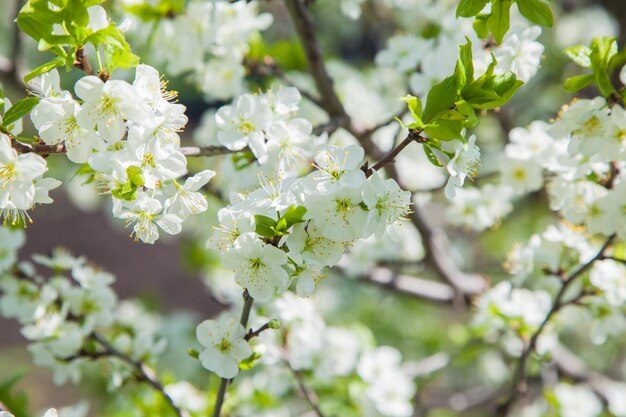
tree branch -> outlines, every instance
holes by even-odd
[[[10,136],[12,140],[12,145],[19,153],[36,153],[42,156],[53,154],[66,153],[67,149],[63,143],[55,145],[51,145],[40,143],[31,144],[18,141],[14,137]],[[201,147],[195,146],[191,146],[187,147],[180,147],[180,152],[186,156],[217,156],[240,152],[245,152],[249,150],[247,147],[240,150],[232,150],[225,147],[217,146],[205,146]]]
[[[371,137],[374,130],[359,132],[354,129],[349,116],[346,112],[334,90],[332,80],[326,70],[318,39],[315,33],[312,16],[301,0],[285,0],[285,4],[292,18],[295,28],[304,47],[308,62],[310,72],[313,77],[321,96],[324,108],[330,117],[330,121],[322,127],[325,131],[331,132],[340,127],[347,129],[362,145],[367,155],[376,160],[384,159],[388,157],[374,142]],[[416,205],[411,220],[422,235],[426,252],[426,261],[435,271],[455,288],[460,296],[482,292],[488,286],[486,281],[481,275],[462,273],[449,257],[449,243],[443,230],[433,228],[426,219],[420,208]],[[393,165],[386,165],[389,176],[397,181],[401,188],[406,189],[402,184],[398,174]],[[388,159],[391,160],[398,154],[392,150],[393,155]],[[409,141],[400,150],[408,145]],[[383,165],[388,164],[387,160]]]
[[[455,292],[453,287],[442,283],[405,275],[399,275],[386,268],[373,268],[370,273],[361,277],[361,281],[380,286],[396,292],[438,303],[449,303],[453,301],[455,296]]]
[[[328,113],[330,117],[338,117],[342,118],[345,125],[349,124],[349,119],[340,101],[333,88],[333,81],[326,70],[324,61],[318,39],[314,28],[313,19],[309,11],[301,0],[285,0],[285,4],[291,16],[295,28],[303,45],[307,59],[309,69],[321,96],[321,103],[323,107]]]
[[[218,392],[216,396],[216,401],[212,416],[215,417],[220,417],[222,409],[226,395],[228,386],[232,380],[223,378],[221,378],[219,387]],[[250,295],[246,289],[243,294],[243,299],[244,301],[240,321],[241,324],[246,330],[249,319],[252,307],[254,300]]]
[[[126,363],[135,369],[137,379],[140,381],[145,382],[161,394],[175,414],[179,417],[188,417],[188,413],[187,413],[176,405],[172,398],[166,393],[164,388],[154,373],[154,371],[147,367],[143,362],[135,360],[117,349],[99,334],[95,332],[90,335],[90,338],[102,347],[105,351],[87,355],[91,358],[96,358],[104,356],[108,356],[115,357]]]
[[[611,235],[605,242],[597,253],[593,257],[573,271],[567,277],[563,279],[561,287],[554,300],[550,309],[542,322],[532,336],[528,344],[520,356],[512,379],[507,398],[498,407],[495,414],[500,417],[505,417],[508,413],[518,394],[524,391],[523,383],[526,378],[526,364],[530,355],[535,349],[539,338],[551,319],[563,306],[568,305],[563,300],[567,290],[575,280],[590,268],[594,262],[602,258],[606,250],[613,240],[616,235]]]

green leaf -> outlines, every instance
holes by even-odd
[[[281,220],[284,219],[286,223],[286,230],[290,229],[295,224],[304,222],[304,216],[307,210],[304,206],[289,206],[281,218]]]
[[[129,68],[137,66],[140,58],[132,53],[130,46],[126,40],[124,33],[117,28],[113,22],[107,27],[93,33],[85,39],[95,46],[103,44],[105,48],[105,65],[109,73],[113,72],[116,68]]]
[[[65,62],[65,58],[61,56],[58,56],[50,61],[38,67],[29,73],[24,77],[24,83],[27,83],[33,79],[39,76],[52,70],[53,69],[63,65]]]
[[[469,38],[466,37],[467,42],[463,45],[459,46],[459,61],[461,64],[464,71],[466,80],[465,84],[474,80],[474,72],[472,50],[472,44]]]
[[[510,8],[512,4],[512,0],[494,0],[492,6],[492,11],[487,21],[487,25],[490,31],[493,35],[496,42],[500,44],[510,27]]]
[[[423,148],[426,155],[428,159],[431,163],[432,164],[438,167],[443,167],[443,166],[439,161],[437,157],[433,151],[428,145],[424,144],[423,143]]]
[[[591,60],[590,56],[592,51],[588,46],[582,45],[576,45],[566,48],[564,51],[565,55],[569,57],[573,62],[582,67],[587,68],[591,68]]]
[[[573,93],[578,91],[592,84],[595,78],[593,74],[587,74],[585,75],[581,75],[568,78],[564,83],[564,87],[568,92]]]
[[[464,126],[467,128],[471,128],[475,127],[479,124],[479,120],[476,114],[474,107],[472,107],[470,103],[462,99],[456,102],[456,105],[459,112],[461,114],[465,117]]]
[[[275,229],[277,221],[267,216],[261,215],[255,215],[255,231],[259,236],[269,238],[273,238],[277,235]]]
[[[261,354],[257,352],[253,352],[251,356],[243,360],[239,363],[239,368],[242,370],[248,370],[252,368],[255,364],[262,356]]]
[[[415,120],[419,123],[421,123],[422,111],[422,102],[417,96],[407,95],[400,99],[407,103],[408,108],[412,115]]]
[[[546,27],[552,27],[554,23],[554,18],[551,10],[549,6],[541,0],[516,0],[517,5],[520,13],[530,21],[538,25]]]
[[[603,96],[608,97],[616,91],[611,82],[609,71],[609,61],[618,53],[617,44],[614,37],[603,37],[601,38],[594,38],[591,43],[591,52],[590,56],[591,62],[591,66],[594,72],[595,80],[597,86]]]
[[[0,403],[18,417],[30,417],[31,415],[28,411],[28,398],[23,391],[16,392],[15,389],[16,384],[25,376],[26,371],[20,371],[0,382]]]
[[[422,116],[423,122],[428,123],[437,118],[440,113],[447,111],[454,107],[455,102],[457,98],[459,87],[459,81],[455,74],[445,79],[440,83],[432,87],[428,94],[426,104]]]
[[[137,187],[133,186],[131,182],[128,181],[122,184],[119,184],[117,188],[111,190],[111,194],[116,198],[121,200],[130,201],[135,200],[137,191]]]
[[[488,20],[488,16],[477,16],[474,21],[473,24],[473,28],[477,35],[480,39],[486,39],[489,33],[489,30],[487,22]]]
[[[131,165],[126,170],[130,183],[135,187],[139,187],[144,185],[145,181],[143,177],[143,172],[141,168],[137,166]]]
[[[456,13],[456,17],[471,17],[477,15],[485,7],[489,0],[461,0],[457,8]]]
[[[453,120],[437,120],[430,124],[429,124],[424,127],[424,131],[429,137],[445,141],[449,141],[457,138],[460,139],[462,138],[461,132],[463,128],[463,124],[461,121]]]
[[[39,99],[35,97],[28,97],[18,101],[11,107],[7,110],[2,121],[2,126],[8,130],[13,123],[14,123],[30,112],[39,102]]]

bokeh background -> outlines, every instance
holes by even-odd
[[[23,259],[34,253],[49,253],[53,247],[60,245],[113,273],[118,278],[114,286],[120,298],[138,297],[150,308],[164,313],[185,312],[179,323],[187,323],[183,330],[190,334],[193,323],[216,314],[221,309],[203,283],[198,258],[202,258],[201,247],[177,237],[159,240],[156,245],[146,245],[129,240],[129,232],[120,221],[112,219],[107,206],[74,184],[72,168],[61,157],[49,156],[52,174],[65,181],[73,181],[71,194],[63,186],[50,194],[56,203],[39,207],[31,213],[34,222],[28,226],[26,246],[22,250]],[[373,303],[362,302],[349,313],[359,318],[372,329],[381,342],[412,346],[416,356],[435,352],[445,343],[464,338],[463,328],[454,324],[461,321],[462,312],[427,304],[417,304],[407,299],[387,298],[381,289],[367,288],[364,297]],[[367,0],[364,9],[364,18],[357,23],[347,22],[335,13],[335,0],[316,0],[314,9],[321,23],[319,29],[326,54],[358,65],[370,62],[397,28],[377,18]],[[541,71],[510,105],[483,124],[501,126],[509,129],[554,112],[567,99],[559,85],[572,69],[560,52],[562,47],[552,34],[543,38],[546,45],[546,54]],[[27,374],[20,385],[28,388],[33,409],[39,409],[53,403],[57,406],[76,403],[89,387],[76,388],[69,385],[59,389],[52,384],[49,373],[33,366],[16,323],[0,319],[0,380],[21,370]],[[21,0],[0,0],[0,69],[9,69],[17,57],[19,66],[36,67],[42,60],[31,40],[23,39],[16,43],[13,19]],[[492,256],[478,261],[481,270],[497,269],[497,260],[509,249],[512,239],[522,239],[543,220],[532,211],[516,210],[509,229],[487,233],[471,250],[485,249]],[[619,36],[620,47],[626,43],[626,0],[554,0],[555,7],[575,15],[579,9],[581,14],[594,10],[604,10],[602,25],[610,24]],[[271,39],[286,39],[282,60],[295,69],[306,64],[293,39],[292,29],[279,0],[263,2],[262,6],[274,14],[274,25],[265,35]],[[216,107],[224,103],[205,103],[200,95],[180,79],[171,79],[170,87],[179,91],[181,102],[188,107],[189,125],[182,140],[192,144],[191,133],[208,106]],[[398,315],[427,317],[424,323],[419,323],[403,338],[397,337],[404,331],[392,325]],[[3,71],[1,80],[7,96],[16,99],[23,96],[24,89],[13,80],[10,71]],[[569,27],[556,28],[574,37],[579,29],[574,21]],[[386,317],[383,312],[385,304],[394,303],[394,317]],[[200,157],[196,165],[211,169],[212,159]],[[473,236],[457,230],[454,238],[471,242]],[[341,290],[349,294],[352,284],[348,282]],[[614,359],[617,364],[626,359],[623,355]],[[191,359],[187,359],[183,366],[193,366]],[[534,199],[541,201],[546,197],[538,194]],[[599,34],[607,27],[596,27]],[[26,126],[26,131],[33,132],[31,126]]]

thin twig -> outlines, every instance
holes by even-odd
[[[53,154],[66,153],[67,149],[63,143],[52,145],[37,143],[32,144],[21,142],[12,137],[12,145],[19,153],[36,153],[43,156]],[[204,146],[200,147],[196,146],[190,146],[188,147],[180,147],[180,152],[186,156],[217,156],[240,152],[245,152],[249,150],[247,147],[240,150],[233,150],[220,146]]]
[[[319,401],[317,396],[314,391],[307,386],[305,382],[301,371],[293,369],[287,362],[286,365],[290,369],[296,380],[300,391],[315,413],[319,417],[325,417],[320,408]]]
[[[251,340],[251,339],[259,336],[262,332],[271,328],[271,322],[268,322],[263,325],[257,329],[255,330],[250,329],[244,338],[247,341]]]
[[[99,334],[95,332],[90,335],[90,338],[99,344],[104,350],[104,354],[115,357],[126,363],[135,369],[137,379],[150,385],[150,386],[161,394],[168,404],[178,417],[186,417],[189,415],[185,411],[178,407],[170,396],[166,392],[163,386],[157,378],[152,370],[146,366],[143,362],[134,359],[117,349]],[[102,352],[98,354],[90,354],[89,357],[97,357],[103,355]]]
[[[220,385],[216,396],[216,400],[214,409],[213,413],[213,417],[220,417],[222,409],[226,395],[228,386],[232,380],[223,378],[220,381]],[[241,324],[246,330],[249,319],[252,307],[254,300],[250,295],[246,289],[243,294],[243,299],[244,301],[240,321]]]
[[[523,391],[523,383],[526,378],[526,364],[530,355],[535,349],[539,338],[551,319],[566,303],[563,302],[563,298],[566,292],[573,282],[593,265],[594,262],[602,258],[606,250],[613,240],[616,235],[611,235],[605,242],[597,253],[585,263],[580,265],[563,280],[561,287],[554,299],[551,307],[544,319],[532,336],[528,344],[520,356],[512,379],[507,398],[497,407],[496,414],[499,417],[505,417],[510,409],[518,394]]]
[[[415,141],[419,143],[425,143],[428,139],[421,135],[421,131],[415,129],[411,129],[405,139],[396,146],[382,158],[373,166],[368,168],[366,163],[362,168],[369,178],[374,172],[379,170],[388,164],[395,162],[395,157],[411,143]]]

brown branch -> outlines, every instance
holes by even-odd
[[[86,356],[95,359],[105,356],[115,357],[126,363],[135,369],[137,380],[146,383],[161,394],[177,417],[188,417],[188,413],[178,407],[170,396],[166,392],[163,386],[157,378],[153,370],[147,367],[145,363],[135,360],[117,349],[99,334],[94,332],[89,337],[103,348],[105,352],[92,353]]]
[[[75,58],[74,67],[85,72],[88,75],[94,75],[93,70],[83,47],[80,48],[78,48],[75,54]]]
[[[531,337],[530,341],[523,351],[518,360],[517,364],[506,399],[497,407],[496,414],[499,417],[505,417],[508,413],[518,394],[524,391],[524,382],[526,378],[526,364],[530,355],[535,349],[539,338],[553,316],[563,307],[568,304],[563,301],[563,299],[567,290],[575,280],[590,268],[594,262],[602,258],[606,250],[613,240],[616,235],[611,235],[605,242],[597,253],[589,260],[585,263],[580,265],[572,272],[563,279],[561,287],[554,299],[552,305],[545,318]]]
[[[18,141],[12,136],[12,145],[19,153],[36,153],[43,156],[53,154],[66,153],[66,146],[62,143],[55,145],[51,145],[39,143],[30,144]],[[247,147],[243,149],[235,151],[222,146],[205,146],[201,147],[193,146],[187,147],[180,147],[180,152],[186,156],[216,156],[240,152],[244,152],[249,150]]]
[[[338,97],[333,88],[333,81],[326,70],[324,60],[317,36],[314,28],[313,19],[309,11],[305,5],[301,0],[284,0],[291,17],[295,28],[303,45],[307,59],[310,72],[314,79],[316,85],[321,96],[321,103],[323,107],[328,113],[330,117],[339,117],[343,119],[345,124],[349,124],[349,119]]]
[[[271,322],[268,322],[263,325],[257,329],[255,330],[250,329],[246,335],[245,334],[244,338],[246,341],[252,340],[251,339],[259,336],[262,332],[271,328]]]
[[[388,289],[392,291],[438,303],[449,303],[453,301],[455,296],[455,292],[454,288],[446,284],[406,275],[402,275],[394,274],[391,270],[384,268],[373,268],[370,273],[361,277],[361,281],[380,286]]]
[[[379,170],[388,164],[395,162],[395,157],[411,143],[415,141],[419,143],[425,143],[428,139],[422,136],[420,131],[416,129],[411,129],[408,134],[406,138],[396,146],[373,166],[369,168],[366,163],[361,169],[366,173],[366,177],[370,177],[374,172]]]

